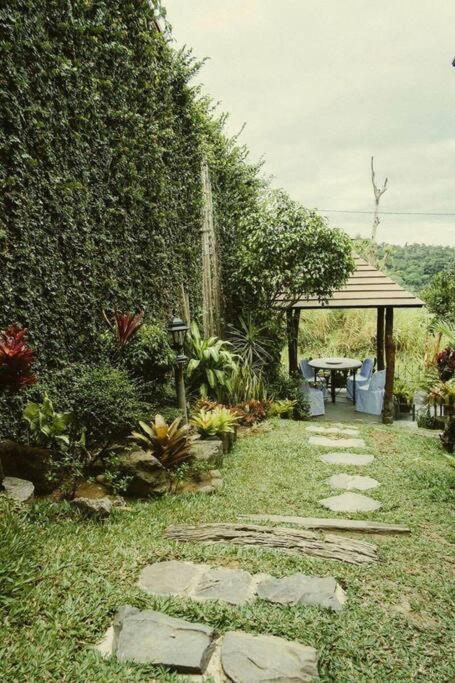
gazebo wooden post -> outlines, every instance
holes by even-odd
[[[297,375],[298,373],[298,336],[300,316],[300,309],[288,308],[286,312],[287,318],[288,355],[289,365],[289,372],[290,376]]]
[[[376,339],[377,345],[376,353],[377,363],[377,370],[384,370],[385,365],[384,364],[384,320],[385,306],[377,306],[377,335]]]
[[[392,424],[394,417],[394,409],[393,392],[395,365],[395,344],[393,336],[393,326],[394,310],[392,306],[387,306],[385,314],[385,342],[386,364],[386,376],[384,400],[383,419],[383,424]]]

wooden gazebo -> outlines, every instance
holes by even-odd
[[[376,354],[378,370],[386,369],[386,379],[384,403],[383,422],[388,424],[393,422],[393,389],[395,365],[395,345],[393,335],[394,308],[415,308],[424,306],[424,302],[404,289],[389,277],[360,257],[355,257],[356,268],[344,287],[333,292],[332,297],[326,302],[321,302],[316,298],[302,298],[287,308],[288,331],[289,368],[291,373],[298,373],[298,333],[301,310],[318,309],[377,308],[377,347]]]

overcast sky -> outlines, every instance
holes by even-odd
[[[241,139],[249,147],[253,160],[264,158],[266,174],[309,208],[370,211],[373,203],[369,164],[373,154],[378,182],[389,176],[389,188],[380,202],[383,211],[448,212],[455,214],[455,68],[450,65],[455,55],[455,0],[164,0],[177,45],[190,45],[198,58],[209,57],[200,75],[204,88],[230,116],[227,132],[235,133],[246,123]],[[393,243],[418,242],[455,245],[455,217],[383,215],[377,238]],[[369,235],[372,218],[367,214],[327,213],[330,223],[346,229],[351,234]]]

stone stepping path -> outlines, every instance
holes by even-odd
[[[366,448],[365,440],[358,438],[342,438],[338,439],[330,438],[323,436],[311,436],[309,439],[309,444],[312,445],[324,447],[347,448]]]
[[[234,631],[228,632],[218,640],[213,629],[205,625],[171,617],[152,610],[139,611],[136,607],[124,606],[118,612],[110,629],[96,649],[105,657],[115,657],[119,660],[165,667],[180,674],[187,674],[184,680],[193,680],[191,675],[210,677],[217,682],[252,683],[264,681],[292,681],[296,683],[310,683],[318,680],[317,655],[315,648],[273,636],[265,635],[255,635]]]
[[[306,431],[317,433],[326,434],[339,434],[347,436],[359,436],[359,430],[355,428],[331,427],[325,427],[318,425],[311,425],[306,427]]]
[[[316,577],[297,574],[282,578],[277,578],[264,574],[252,575],[246,571],[173,560],[161,562],[146,566],[141,573],[137,585],[149,594],[157,596],[179,596],[201,601],[206,600],[221,600],[230,604],[241,605],[259,598],[283,605],[316,605],[336,611],[341,610],[346,600],[345,592],[333,577]]]
[[[278,524],[292,524],[307,529],[337,530],[342,531],[369,533],[411,533],[409,528],[401,525],[389,524],[364,520],[357,520],[334,518],[317,518],[296,516],[264,514],[252,514],[250,515],[242,515],[241,518],[254,521],[263,522],[274,522]]]
[[[349,492],[344,492],[346,493],[320,500],[319,503],[323,506],[332,511],[339,512],[369,512],[377,510],[382,507],[381,503],[367,496],[361,494]]]
[[[378,487],[381,484],[375,479],[369,476],[353,475],[342,473],[333,475],[326,481],[333,489],[360,490],[367,490]]]
[[[326,463],[331,464],[349,465],[360,466],[367,465],[373,462],[375,456],[367,454],[361,454],[345,452],[330,452],[332,453],[327,453],[320,456],[320,460]]]

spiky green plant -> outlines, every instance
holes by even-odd
[[[182,424],[182,418],[178,416],[169,426],[162,416],[157,414],[154,420],[148,424],[139,420],[140,431],[134,431],[129,438],[141,447],[151,451],[157,462],[164,468],[168,470],[174,470],[184,463],[192,459],[191,449],[192,441],[188,425]]]
[[[215,336],[208,338],[203,338],[200,333],[197,324],[193,321],[188,339],[188,350],[190,358],[187,368],[187,374],[192,390],[198,392],[201,397],[214,397],[218,400],[222,400],[230,392],[230,383],[233,375],[237,369],[237,357],[230,349],[230,343]]]

